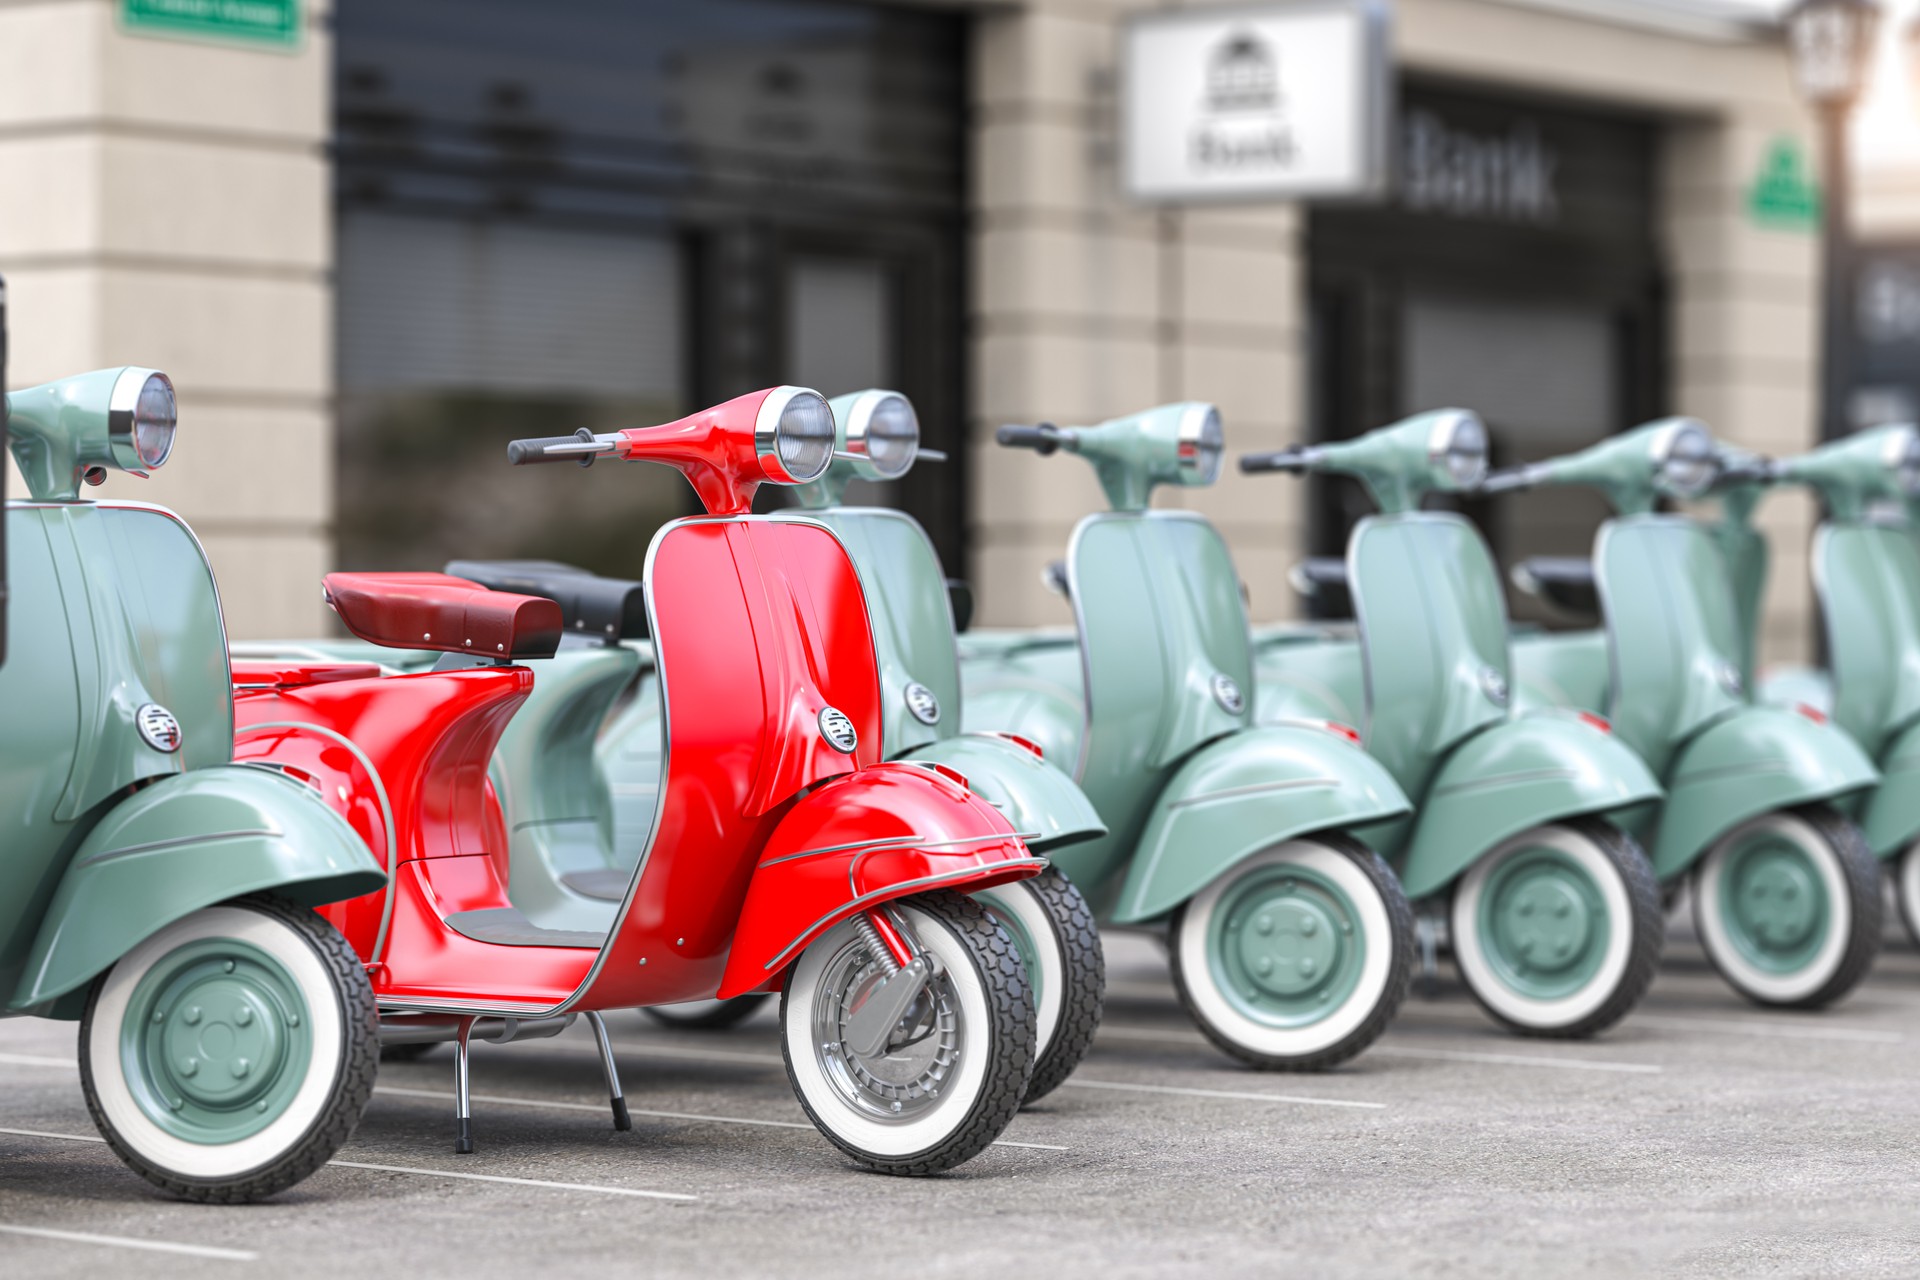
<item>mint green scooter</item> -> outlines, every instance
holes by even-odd
[[[1416,801],[1416,813],[1381,838],[1409,896],[1442,913],[1458,969],[1475,997],[1494,1018],[1520,1035],[1588,1037],[1621,1020],[1645,994],[1654,974],[1665,928],[1651,866],[1624,824],[1661,795],[1647,767],[1593,716],[1518,713],[1510,704],[1510,662],[1504,598],[1489,548],[1474,527],[1458,514],[1418,510],[1423,495],[1472,488],[1485,472],[1487,444],[1483,423],[1470,412],[1450,409],[1423,414],[1351,440],[1242,457],[1242,471],[1340,474],[1360,479],[1382,510],[1357,525],[1346,549],[1345,580],[1357,617],[1357,636],[1342,642],[1304,630],[1296,640],[1263,648],[1261,720],[1358,716],[1363,742]]]
[[[1717,971],[1748,999],[1770,1006],[1819,1007],[1840,999],[1865,976],[1880,945],[1880,872],[1853,814],[1880,777],[1861,747],[1820,714],[1754,705],[1748,694],[1750,628],[1743,628],[1732,585],[1736,563],[1742,581],[1757,582],[1765,567],[1748,556],[1732,562],[1700,521],[1655,511],[1661,497],[1692,499],[1710,492],[1721,470],[1721,452],[1702,423],[1667,418],[1579,452],[1490,477],[1482,491],[1496,493],[1555,483],[1600,488],[1618,512],[1597,534],[1593,559],[1595,586],[1605,614],[1605,633],[1529,636],[1514,640],[1515,664],[1527,695],[1609,717],[1617,736],[1644,757],[1666,787],[1666,802],[1638,828],[1651,843],[1655,874],[1669,888],[1689,877],[1700,940]],[[1755,476],[1734,473],[1728,483],[1752,484]]]
[[[1412,965],[1412,919],[1405,898],[1384,862],[1356,835],[1405,815],[1408,802],[1385,769],[1326,726],[1256,727],[1252,716],[1250,639],[1238,579],[1224,543],[1207,520],[1190,512],[1148,510],[1150,493],[1158,485],[1208,486],[1217,476],[1223,442],[1218,414],[1210,404],[1184,402],[1082,428],[1009,426],[997,433],[1002,446],[1076,453],[1095,467],[1113,511],[1085,517],[1074,530],[1064,573],[1076,618],[1083,698],[1032,704],[1018,723],[983,723],[979,705],[967,707],[967,724],[1075,746],[1073,775],[1108,829],[1106,835],[1053,850],[1053,861],[1090,897],[1104,926],[1166,930],[1176,989],[1200,1028],[1222,1050],[1261,1069],[1321,1070],[1350,1059],[1379,1037],[1405,996]]]

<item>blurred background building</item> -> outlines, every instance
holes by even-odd
[[[1032,0],[965,5],[778,0],[0,0],[0,266],[12,287],[15,385],[107,363],[148,362],[175,375],[184,423],[173,463],[148,483],[115,476],[106,492],[167,502],[189,515],[213,554],[236,637],[314,633],[327,627],[317,577],[330,567],[427,568],[455,555],[534,555],[636,574],[648,536],[690,499],[671,472],[613,466],[508,470],[505,439],[654,422],[768,383],[897,387],[916,400],[928,444],[952,454],[871,498],[912,509],[955,571],[973,579],[985,624],[1067,621],[1040,572],[1099,496],[1085,467],[995,451],[990,431],[1002,421],[1088,422],[1171,399],[1208,398],[1222,406],[1231,452],[1352,433],[1443,402],[1483,413],[1501,465],[1561,452],[1665,412],[1697,414],[1734,442],[1781,454],[1815,442],[1820,280],[1812,132],[1777,31],[1762,11],[1706,0],[1397,0],[1388,12],[1393,184],[1376,200],[1154,205],[1123,194],[1120,47],[1135,5],[1121,0]],[[1867,294],[1864,416],[1912,414],[1905,383],[1920,328],[1920,191],[1903,65],[1894,65],[1857,121],[1866,175],[1858,224],[1886,245]],[[1363,503],[1350,487],[1240,477],[1230,469],[1216,488],[1162,496],[1208,512],[1234,545],[1256,619],[1296,616],[1285,570],[1305,553],[1335,551]],[[1798,657],[1810,644],[1806,501],[1782,494],[1763,508],[1776,542],[1765,654]],[[1501,555],[1583,552],[1601,506],[1559,490],[1477,511]],[[1229,95],[1285,91],[1287,72],[1244,59],[1222,72]]]

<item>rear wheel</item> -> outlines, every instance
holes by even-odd
[[[934,959],[935,973],[889,1033],[879,1053],[863,1055],[846,1043],[849,1022],[889,973],[852,922],[841,924],[806,949],[790,972],[781,1000],[783,1053],[794,1090],[812,1121],[840,1149],[862,1165],[890,1174],[923,1175],[951,1169],[982,1151],[996,1139],[1020,1108],[1034,1063],[1036,1038],[1031,991],[1015,944],[981,904],[951,891],[937,891],[894,902],[890,908],[919,949]]]
[[[1900,855],[1894,869],[1896,898],[1902,919],[1910,939],[1920,945],[1920,840],[1908,846]]]
[[[1412,911],[1396,878],[1376,853],[1355,841],[1337,835],[1289,841],[1248,858],[1201,891],[1177,912],[1171,930],[1172,977],[1185,1007],[1208,1038],[1227,1053],[1263,1070],[1324,1070],[1354,1057],[1381,1035],[1406,996],[1413,968],[1414,930]]]
[[[1050,868],[1041,875],[975,894],[1011,938],[1019,952],[1033,990],[1036,1013],[1036,1063],[1024,1100],[1030,1104],[1054,1090],[1074,1071],[1090,1049],[1101,1020],[1105,981],[1104,955],[1092,911],[1077,888],[1059,870]]]
[[[1476,861],[1459,881],[1452,898],[1450,930],[1456,964],[1475,999],[1499,1022],[1522,1035],[1565,1038],[1589,1037],[1619,1021],[1638,1003],[1652,982],[1665,934],[1661,895],[1645,852],[1625,832],[1601,820],[1578,820],[1533,828],[1500,844]]]
[[[648,1006],[640,1010],[649,1018],[663,1025],[677,1029],[702,1030],[730,1029],[751,1018],[769,999],[771,993],[758,992],[723,1000],[711,999],[659,1006]]]
[[[1764,814],[1739,825],[1713,845],[1699,863],[1693,886],[1695,919],[1704,949],[1717,971],[1742,995],[1760,1005],[1816,1009],[1840,999],[1864,978],[1879,950],[1883,912],[1880,869],[1857,826],[1824,806]]]
[[[316,913],[271,898],[249,898],[197,911],[167,926],[135,947],[95,984],[81,1024],[79,1046],[83,1090],[94,1120],[112,1148],[136,1172],[169,1192],[197,1201],[229,1203],[262,1199],[294,1185],[323,1165],[351,1134],[370,1097],[378,1062],[377,1013],[365,970],[344,938]]]

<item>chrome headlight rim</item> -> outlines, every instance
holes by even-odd
[[[1478,415],[1466,410],[1450,410],[1439,413],[1429,433],[1427,445],[1427,461],[1431,473],[1447,487],[1458,490],[1469,490],[1477,487],[1487,474],[1489,461],[1489,442],[1485,425]]]
[[[771,390],[762,401],[756,416],[754,434],[755,460],[766,478],[777,483],[795,485],[808,483],[823,474],[832,461],[834,438],[833,414],[825,397],[811,388],[783,384]],[[817,466],[797,470],[789,465],[780,448],[784,438],[791,442],[791,435],[782,435],[789,410],[809,400],[817,404],[817,412],[826,428]]]
[[[177,395],[170,377],[157,370],[137,366],[124,368],[116,378],[109,395],[107,421],[109,444],[115,466],[128,473],[143,476],[165,464],[170,457],[177,433]],[[166,411],[164,419],[152,415],[147,404],[149,389],[165,395]],[[156,448],[145,441],[143,428],[164,421],[164,433]]]
[[[1224,426],[1217,406],[1209,402],[1192,402],[1182,414],[1176,429],[1176,469],[1181,484],[1195,487],[1211,485],[1218,479],[1224,456]]]
[[[1695,418],[1682,418],[1674,421],[1656,434],[1651,446],[1654,486],[1664,495],[1684,501],[1700,498],[1712,488],[1720,469],[1720,456],[1711,433],[1704,423]]]
[[[885,389],[872,389],[857,396],[847,414],[845,429],[845,451],[854,456],[863,478],[880,481],[897,480],[909,472],[917,459],[920,446],[920,426],[916,410],[905,394]],[[903,459],[896,464],[885,464],[874,450],[874,441],[890,438],[874,435],[874,426],[883,409],[896,403],[904,409],[913,429]]]
[[[1884,446],[1886,464],[1891,472],[1894,490],[1903,499],[1920,498],[1920,428],[1910,424],[1901,424],[1888,431],[1888,439]]]

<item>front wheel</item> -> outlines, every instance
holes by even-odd
[[[1053,1091],[1076,1069],[1091,1047],[1101,1019],[1105,984],[1104,955],[1092,910],[1076,886],[1057,869],[1050,868],[1037,876],[974,894],[989,910],[1017,947],[1032,987],[1036,1012],[1036,1064],[1023,1101],[1030,1104]]]
[[[1880,869],[1857,826],[1828,808],[1810,807],[1764,814],[1739,825],[1714,844],[1700,862],[1693,887],[1695,918],[1702,945],[1716,970],[1742,995],[1759,1005],[1816,1009],[1840,999],[1864,978],[1879,950],[1883,912]]]
[[[1413,913],[1396,878],[1374,851],[1340,835],[1286,841],[1240,863],[1189,900],[1175,916],[1171,931],[1172,975],[1183,1004],[1206,1036],[1225,1052],[1258,1068],[1272,1070],[1325,1070],[1356,1056],[1382,1034],[1406,996],[1414,964]]]
[[[379,1054],[376,1005],[364,968],[341,935],[315,913],[272,898],[253,897],[199,910],[163,928],[130,951],[94,985],[79,1031],[79,1055],[84,1095],[99,1130],[125,1163],[155,1185],[187,1199],[220,1203],[256,1201],[293,1186],[327,1162],[352,1133],[371,1095]]]
[[[1456,964],[1472,994],[1488,1013],[1512,1031],[1532,1037],[1578,1038],[1594,1035],[1619,1021],[1637,1004],[1652,983],[1664,937],[1663,901],[1648,858],[1635,840],[1608,822],[1586,819],[1535,827],[1505,841],[1478,859],[1461,878],[1451,900],[1450,927]]]
[[[951,891],[934,891],[889,904],[912,941],[935,961],[935,973],[873,1055],[863,1055],[845,1043],[849,1021],[889,973],[852,922],[843,923],[809,946],[790,972],[781,999],[782,1046],[790,1080],[809,1118],[835,1145],[862,1165],[889,1174],[925,1175],[957,1167],[997,1139],[1022,1104],[1035,1058],[1035,1016],[1031,990],[1015,944],[981,904]]]

